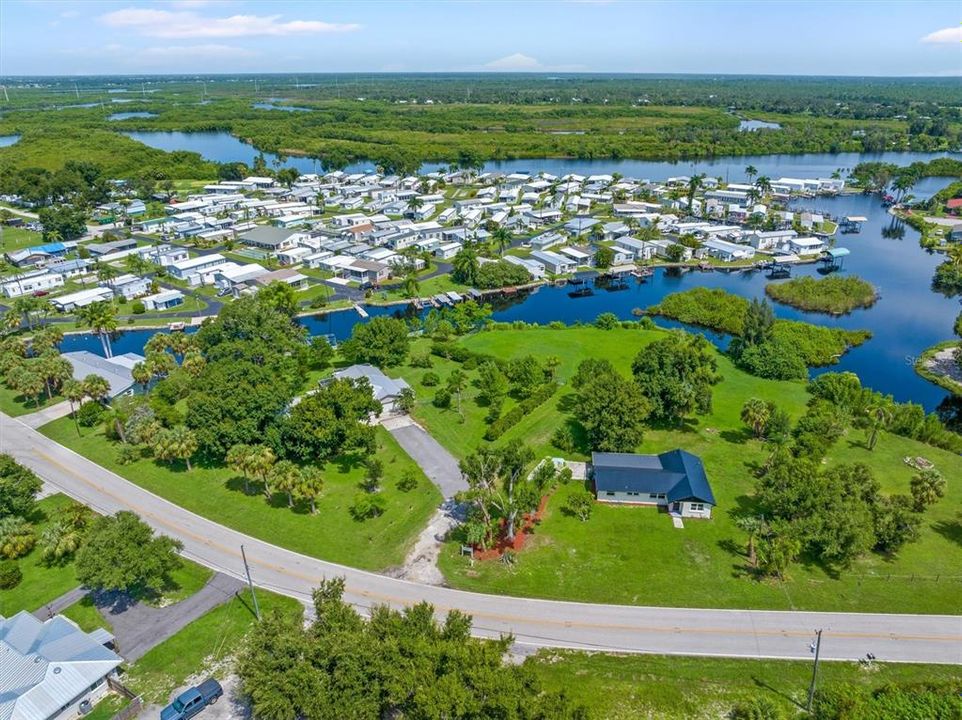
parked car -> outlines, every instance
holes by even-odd
[[[162,710],[160,716],[161,720],[187,720],[198,714],[205,706],[214,704],[224,694],[220,683],[211,677],[199,685],[189,689],[182,693],[169,705]]]

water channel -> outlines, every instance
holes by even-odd
[[[776,305],[776,316],[836,327],[871,330],[873,339],[844,355],[837,365],[822,370],[849,370],[857,373],[866,385],[892,395],[898,400],[916,402],[933,411],[949,396],[944,390],[918,376],[911,365],[925,348],[952,337],[953,323],[961,308],[958,300],[931,291],[930,280],[942,257],[919,248],[917,232],[890,216],[875,197],[856,194],[794,201],[795,207],[821,211],[833,216],[862,215],[868,218],[859,234],[839,235],[835,244],[851,249],[842,272],[865,278],[879,289],[882,298],[872,307],[839,317],[804,313],[783,305]],[[628,289],[616,293],[599,290],[591,297],[569,298],[569,288],[546,287],[494,301],[494,319],[501,321],[523,320],[538,323],[590,321],[603,312],[613,312],[625,320],[632,317],[632,310],[654,304],[667,294],[699,285],[727,290],[745,297],[763,297],[767,279],[762,272],[676,272],[660,269],[643,283],[631,282]],[[591,174],[620,173],[626,176],[659,180],[672,176],[702,172],[734,181],[745,180],[744,167],[754,165],[760,175],[810,178],[825,177],[842,168],[843,175],[860,161],[879,160],[904,164],[940,156],[920,153],[887,153],[876,155],[836,154],[724,158],[691,162],[576,160],[507,161],[487,164],[488,170]],[[163,150],[192,150],[219,161],[249,161],[253,149],[226,133],[148,133],[152,135],[185,136],[189,142],[177,143],[173,137],[165,137]],[[317,315],[303,321],[312,334],[331,333],[342,340],[361,319],[353,310]],[[152,330],[126,332],[117,341],[117,352],[140,352]],[[64,350],[84,348],[99,353],[99,341],[91,335],[74,335],[64,340]],[[942,178],[925,178],[912,192],[919,197],[927,197],[949,182]],[[409,312],[397,307],[367,309],[371,316]],[[817,275],[817,265],[795,266],[792,275]],[[723,348],[728,339],[710,332],[705,334]],[[660,318],[657,323],[667,326],[678,325]],[[246,149],[247,155],[238,155],[238,146]]]

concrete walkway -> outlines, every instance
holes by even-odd
[[[462,477],[458,463],[452,455],[408,415],[389,417],[381,421],[382,426],[390,432],[409,456],[417,463],[428,478],[437,485],[446,500],[453,498],[455,494],[469,487]]]
[[[114,593],[95,595],[94,602],[102,614],[112,626],[118,652],[129,662],[133,662],[195,620],[211,610],[228,601],[238,592],[245,588],[244,582],[222,573],[216,573],[200,591],[177,603],[164,607],[154,607],[138,602],[130,602],[126,596]]]
[[[20,417],[20,421],[32,428],[36,429],[52,421],[65,417],[71,413],[70,402],[65,400],[59,403],[45,407],[35,412]]]

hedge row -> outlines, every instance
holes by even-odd
[[[531,395],[490,425],[484,435],[484,439],[490,441],[498,439],[509,429],[520,422],[523,418],[552,397],[558,389],[558,383],[550,382],[541,386]]]

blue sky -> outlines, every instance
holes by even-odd
[[[845,75],[962,75],[962,5],[957,0],[916,2],[798,2],[771,0],[756,2],[643,2],[591,0],[547,2],[398,2],[309,2],[209,0],[103,2],[79,0],[0,0],[0,75],[39,74],[115,74],[134,73],[505,71],[570,72],[734,73]]]

